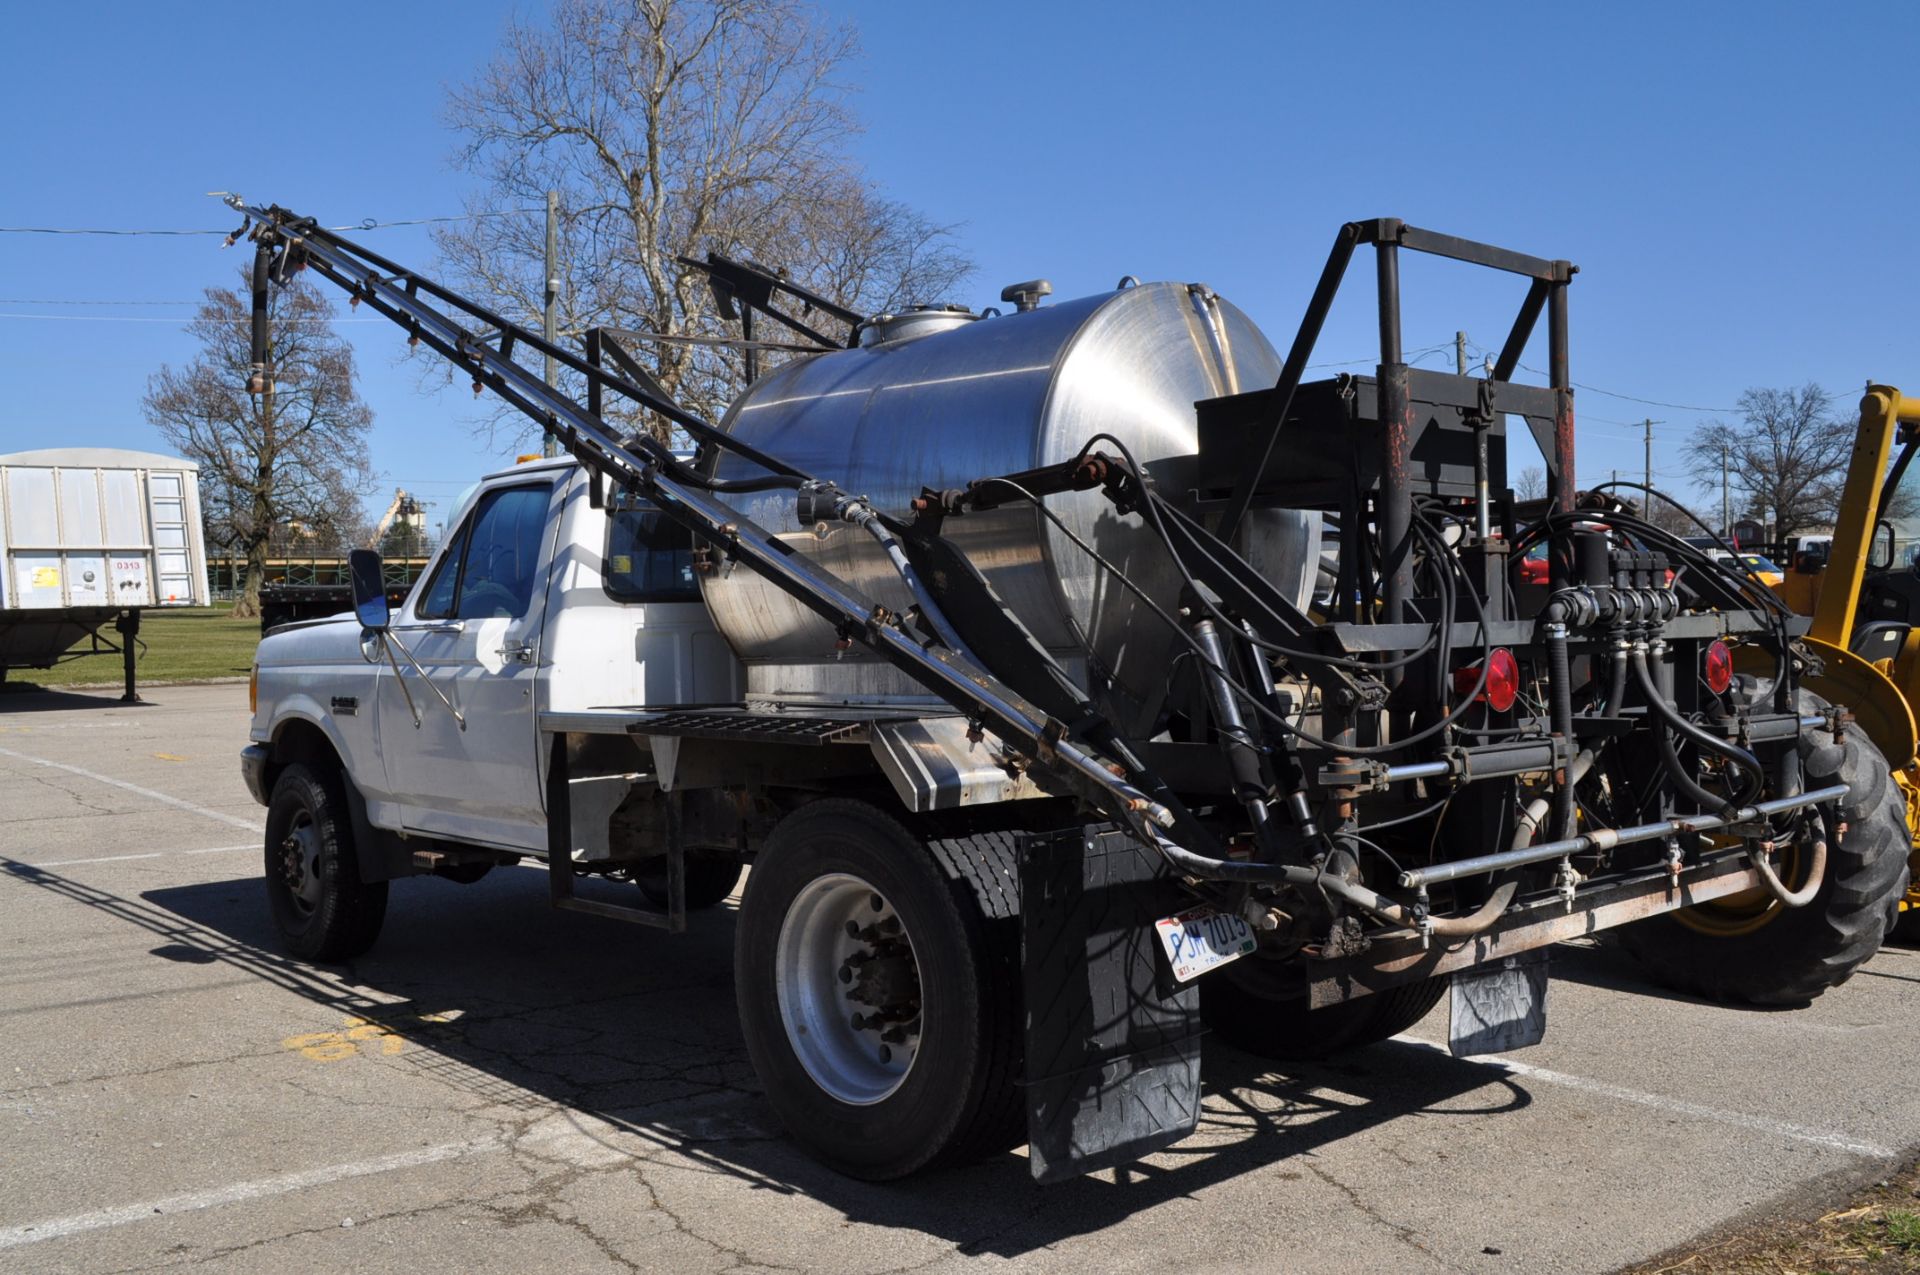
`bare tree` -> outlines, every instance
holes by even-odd
[[[1513,489],[1516,497],[1521,500],[1533,500],[1542,498],[1547,494],[1544,469],[1537,466],[1530,466],[1521,470],[1515,480]]]
[[[855,37],[796,0],[558,0],[545,24],[514,22],[490,66],[450,97],[448,121],[466,137],[458,159],[484,186],[469,210],[479,215],[436,236],[452,275],[510,317],[536,325],[543,306],[544,192],[558,190],[563,213],[558,248],[564,331],[601,325],[670,336],[726,336],[704,277],[675,260],[713,250],[769,268],[853,310],[876,313],[908,302],[941,300],[972,268],[947,228],[880,194],[846,151],[857,129],[841,80],[856,49]],[[665,388],[703,415],[715,416],[739,388],[740,358],[724,350],[664,342],[655,348],[654,371]]]
[[[373,415],[358,397],[351,348],[332,330],[333,305],[311,285],[295,283],[272,291],[269,304],[274,390],[258,397],[246,393],[250,363],[250,292],[244,287],[211,289],[187,330],[201,342],[201,353],[183,369],[164,366],[150,378],[143,404],[147,418],[174,449],[200,464],[202,509],[208,540],[246,559],[245,585],[232,611],[235,616],[257,616],[259,591],[271,548],[332,552],[363,534],[359,496],[371,487],[372,475],[365,453]]]
[[[1688,466],[1698,489],[1719,500],[1724,466],[1733,517],[1751,517],[1767,526],[1770,539],[1778,540],[1832,523],[1854,437],[1855,422],[1834,415],[1834,397],[1817,384],[1809,383],[1796,389],[1751,388],[1737,402],[1744,419],[1737,423],[1714,420],[1696,430],[1688,445]]]

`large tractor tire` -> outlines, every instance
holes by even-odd
[[[1837,811],[1846,831],[1829,842],[1824,881],[1810,904],[1787,909],[1761,889],[1631,924],[1617,931],[1618,940],[1658,982],[1709,999],[1773,1006],[1803,1004],[1847,980],[1858,966],[1875,954],[1893,927],[1907,886],[1909,841],[1903,797],[1883,756],[1862,729],[1847,730],[1841,743],[1824,726],[1801,734],[1800,755],[1805,785],[1810,789],[1845,782],[1851,789]],[[1790,890],[1804,886],[1810,866],[1803,846],[1776,856],[1781,877]],[[1820,713],[1828,704],[1804,689],[1797,700],[1802,714]]]
[[[287,766],[275,780],[267,815],[265,841],[265,883],[274,922],[288,951],[305,961],[344,962],[362,954],[373,945],[383,925],[388,899],[387,882],[364,883],[361,878],[339,774],[296,763]]]
[[[1018,1085],[1022,1035],[1017,919],[987,917],[973,889],[942,871],[926,843],[892,817],[863,802],[830,799],[811,803],[789,815],[772,831],[749,879],[737,928],[735,979],[745,1043],[770,1102],[793,1136],[827,1164],[851,1176],[872,1180],[896,1179],[931,1165],[958,1163],[1012,1147],[1021,1141],[1023,1106]]]
[[[1315,1010],[1298,993],[1297,984],[1255,955],[1232,962],[1203,979],[1200,985],[1201,1018],[1215,1036],[1261,1058],[1308,1061],[1386,1040],[1414,1026],[1432,1010],[1451,984],[1447,975],[1428,978]]]

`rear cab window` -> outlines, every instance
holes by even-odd
[[[691,531],[667,518],[654,506],[625,495],[610,500],[603,580],[606,594],[622,603],[698,602],[701,598],[693,566],[693,543]]]

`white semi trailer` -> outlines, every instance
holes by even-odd
[[[208,605],[209,598],[196,462],[164,455],[123,449],[73,447],[0,454],[0,658],[0,679],[11,668],[44,668],[89,654],[122,654],[125,673],[124,699],[135,701],[134,646],[143,609]]]

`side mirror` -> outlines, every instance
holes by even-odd
[[[1877,524],[1874,540],[1868,551],[1868,570],[1884,571],[1892,568],[1895,556],[1895,529],[1890,521],[1882,519]]]
[[[382,631],[389,627],[391,616],[385,589],[382,560],[376,551],[356,548],[349,553],[349,574],[355,615],[364,629]]]

